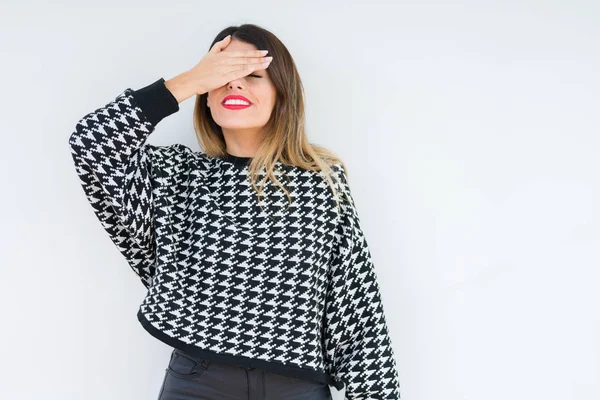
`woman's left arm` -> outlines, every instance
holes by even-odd
[[[377,278],[370,252],[349,187],[346,173],[338,163],[335,167],[340,178],[342,192],[349,201],[340,200],[342,210],[336,233],[336,247],[329,274],[329,285],[326,304],[324,331],[324,343],[326,355],[331,368],[331,374],[341,388],[340,380],[344,382],[346,399],[400,399],[399,378]]]

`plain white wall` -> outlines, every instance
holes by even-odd
[[[168,79],[192,67],[206,52],[214,36],[225,26],[256,22],[280,36],[294,57],[305,85],[309,139],[337,151],[347,162],[355,199],[376,267],[400,373],[403,400],[600,399],[600,241],[599,182],[600,4],[596,1],[496,1],[359,3],[346,1],[288,3],[261,1],[200,2],[196,1],[2,2],[0,13],[2,92],[2,222],[0,226],[2,253],[0,356],[0,399],[152,399],[157,397],[171,349],[145,333],[135,316],[146,291],[98,223],[79,186],[67,142],[79,118],[110,101],[125,88],[139,89],[161,77]],[[186,100],[178,113],[162,121],[150,139],[150,143],[196,145],[192,124],[193,99]]]

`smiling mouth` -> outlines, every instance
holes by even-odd
[[[242,101],[238,101],[230,102],[232,101],[227,101],[223,103],[222,102],[222,106],[227,109],[233,110],[237,110],[249,108],[252,104],[247,103]]]

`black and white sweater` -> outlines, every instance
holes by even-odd
[[[263,191],[267,196],[257,205],[257,196],[248,179],[248,158],[235,156],[211,157],[181,144],[158,146],[144,143],[160,121],[179,110],[178,103],[161,79],[139,90],[126,89],[112,101],[81,118],[68,139],[76,170],[86,196],[102,226],[148,291],[137,313],[140,323],[154,337],[171,346],[215,362],[263,369],[268,372],[326,383],[340,390],[345,386],[347,399],[400,399],[399,379],[376,274],[342,164],[332,165],[341,208],[339,212],[332,193],[321,172],[310,171],[278,162],[276,175],[289,191],[293,201],[289,209],[287,195],[268,179]]]

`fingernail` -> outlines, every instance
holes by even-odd
[[[262,55],[266,55],[268,52],[268,50],[262,50],[261,53]]]

